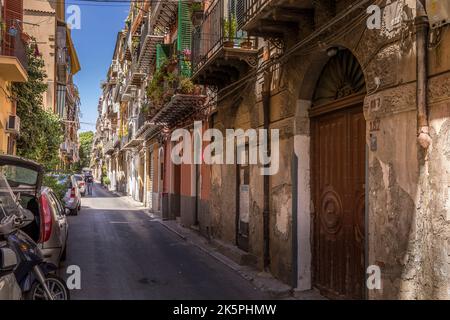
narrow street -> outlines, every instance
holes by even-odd
[[[96,185],[92,196],[86,196],[83,200],[81,213],[77,216],[71,216],[70,221],[67,260],[64,268],[70,265],[78,265],[81,269],[81,290],[71,290],[72,299],[261,299],[268,298],[265,294],[256,289],[247,281],[226,266],[174,234],[131,203],[128,199],[115,196]]]

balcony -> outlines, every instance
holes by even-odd
[[[113,153],[114,151],[114,144],[113,140],[110,140],[105,144],[104,149],[104,153],[105,155],[109,155]]]
[[[159,125],[152,124],[148,115],[148,114],[141,112],[138,117],[138,123],[137,130],[134,135],[138,138],[143,138],[145,139],[150,136],[159,131],[160,127]]]
[[[142,137],[138,137],[136,134],[138,131],[139,121],[139,117],[135,117],[130,120],[128,130],[128,139],[127,141],[122,147],[123,150],[130,150],[135,148],[139,146],[143,143],[144,139]]]
[[[118,80],[114,88],[113,87],[112,97],[114,102],[120,102],[121,98],[121,93],[122,87],[120,79],[118,79]]]
[[[22,37],[22,33],[18,32],[15,36],[11,35],[5,31],[0,31],[0,37],[1,41],[0,46],[0,74],[2,79],[6,81],[17,82],[25,82],[28,78],[26,69],[27,67],[27,61],[25,43]]]
[[[107,155],[112,155],[116,149],[117,148],[120,146],[120,140],[117,134],[113,134],[111,138],[106,143],[104,147],[104,154]]]
[[[118,102],[113,102],[109,104],[107,110],[107,114],[108,118],[116,118],[117,115],[119,111],[119,108],[120,106]]]
[[[145,101],[141,110],[145,109],[149,119],[149,125],[156,126],[162,125],[169,126],[173,125],[178,121],[184,121],[187,116],[194,114],[202,108],[206,100],[203,86],[195,85],[187,75],[191,73],[190,66],[191,56],[188,49],[184,54],[182,54],[177,58],[172,58],[163,62],[158,68],[148,86],[148,101]]]
[[[131,61],[132,57],[132,35],[130,30],[127,31],[123,44],[123,49],[122,49],[124,60],[126,60]]]
[[[313,24],[314,11],[313,0],[298,0],[294,1],[288,0],[239,0],[237,6],[237,23],[239,28],[246,31],[249,35],[267,38],[281,38],[289,32],[298,33],[299,25],[299,21],[310,19]]]
[[[151,66],[155,63],[156,53],[156,48],[158,44],[162,44],[164,41],[164,35],[155,35],[153,30],[150,27],[150,20],[146,18],[146,21],[142,28],[141,33],[141,42],[140,40],[141,45],[140,52],[137,63],[138,67],[142,70],[147,73],[150,71]]]
[[[119,62],[117,60],[113,60],[111,66],[111,77],[117,77],[119,72]]]
[[[133,85],[133,81],[132,77],[128,77],[121,96],[121,101],[124,102],[130,101],[134,98],[135,98],[137,90],[137,87],[134,83]]]
[[[133,64],[130,71],[130,84],[137,87],[136,88],[136,89],[142,85],[144,80],[146,76],[146,74],[137,64]]]
[[[167,0],[163,1],[159,0],[151,0],[151,4],[152,12],[150,18],[150,30],[157,30],[163,34],[168,31],[169,31],[170,27],[174,25],[176,21],[176,17],[178,12],[178,4],[179,0]]]
[[[245,33],[237,29],[237,19],[235,15],[227,13],[228,0],[218,0],[205,12],[203,22],[196,30],[193,35],[192,61],[193,69],[193,73],[192,77],[195,82],[200,84],[216,86],[221,88],[239,79],[242,74],[257,66],[258,56],[258,46],[257,39],[246,35]]]
[[[182,121],[188,117],[194,115],[198,112],[203,108],[206,101],[206,95],[200,95],[182,94],[176,93],[171,97],[170,101],[163,106],[152,118],[150,125],[171,127],[175,126],[178,122]]]

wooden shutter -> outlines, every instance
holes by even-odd
[[[2,54],[11,56],[14,55],[15,41],[20,38],[20,30],[22,26],[23,16],[23,0],[4,0],[3,15],[6,26],[6,30],[2,45]],[[8,34],[8,30],[13,26],[16,28],[18,32],[16,37],[13,37]]]
[[[156,68],[157,70],[160,68],[164,61],[168,59],[170,49],[170,45],[162,44],[157,44],[156,49]]]
[[[192,44],[192,38],[193,26],[191,21],[190,12],[190,3],[185,0],[179,0],[178,11],[178,30],[177,45],[177,49],[181,57],[183,57],[182,52],[186,49],[191,50]],[[191,77],[191,69],[189,61],[180,60],[180,74],[185,77]]]

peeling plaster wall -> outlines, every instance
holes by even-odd
[[[433,144],[427,155],[417,145],[415,38],[413,25],[400,32],[396,29],[386,30],[385,24],[381,33],[375,30],[369,31],[362,25],[334,43],[326,43],[350,49],[363,67],[368,94],[364,110],[367,123],[366,144],[371,145],[371,134],[376,141],[376,147],[368,153],[368,194],[368,265],[375,264],[380,266],[382,274],[382,290],[368,290],[368,297],[372,299],[423,298],[433,298],[448,299],[450,295],[450,221],[450,175],[450,33],[447,27],[442,34],[441,45],[429,51],[430,58],[429,67],[430,78],[429,103],[429,115]],[[302,62],[292,61],[284,68],[288,88],[294,99],[299,97],[304,101],[311,99],[318,75],[328,59],[319,51],[310,56],[302,56]],[[308,256],[303,231],[311,225],[304,213],[311,209],[299,199],[310,196],[302,185],[308,182],[304,175],[309,169],[299,158],[298,173],[298,281],[299,287],[308,288],[308,268],[301,263]],[[306,118],[301,116],[305,109],[298,109],[295,116],[296,126],[296,147],[309,155],[308,133],[297,131],[302,127],[306,127]],[[376,78],[381,79],[381,85],[377,87]]]
[[[429,51],[430,93],[429,115],[433,144],[427,155],[417,145],[416,75],[414,27],[410,24],[400,31],[384,24],[382,32],[367,29],[363,20],[352,31],[342,35],[334,42],[327,41],[328,46],[340,46],[351,50],[363,68],[368,94],[365,100],[364,113],[367,123],[366,141],[369,148],[367,161],[368,217],[368,264],[380,266],[382,274],[382,290],[368,290],[369,299],[426,298],[450,298],[450,71],[450,33],[448,28],[443,32],[440,46]],[[297,263],[297,285],[299,289],[309,289],[311,285],[311,205],[309,155],[310,141],[308,108],[319,76],[328,58],[322,49],[310,55],[295,56],[281,68],[281,82],[274,92],[271,100],[270,127],[280,129],[280,172],[270,178],[270,244],[271,272],[285,283],[292,283],[293,266]],[[210,220],[212,237],[235,244],[236,186],[236,167],[232,165],[212,165],[211,170],[211,183]],[[262,128],[262,105],[258,98],[243,94],[243,101],[225,101],[219,104],[216,128]],[[249,252],[257,257],[257,265],[262,269],[263,249],[263,177],[259,175],[257,166],[250,166],[250,235]],[[294,230],[292,212],[292,198],[297,198],[297,249],[293,260],[292,234]],[[297,158],[297,195],[293,196],[291,165],[295,150]],[[315,18],[320,26],[320,17]],[[382,81],[378,87],[376,79]],[[242,92],[250,92],[248,87]],[[300,30],[300,34],[309,32]]]

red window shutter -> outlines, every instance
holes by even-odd
[[[3,16],[6,24],[6,33],[4,37],[4,41],[2,45],[3,54],[10,55],[14,55],[14,45],[15,41],[14,37],[13,37],[8,34],[8,30],[13,26],[17,28],[19,32],[21,31],[23,18],[23,0],[4,0],[4,12]],[[20,33],[16,36],[20,38]]]

